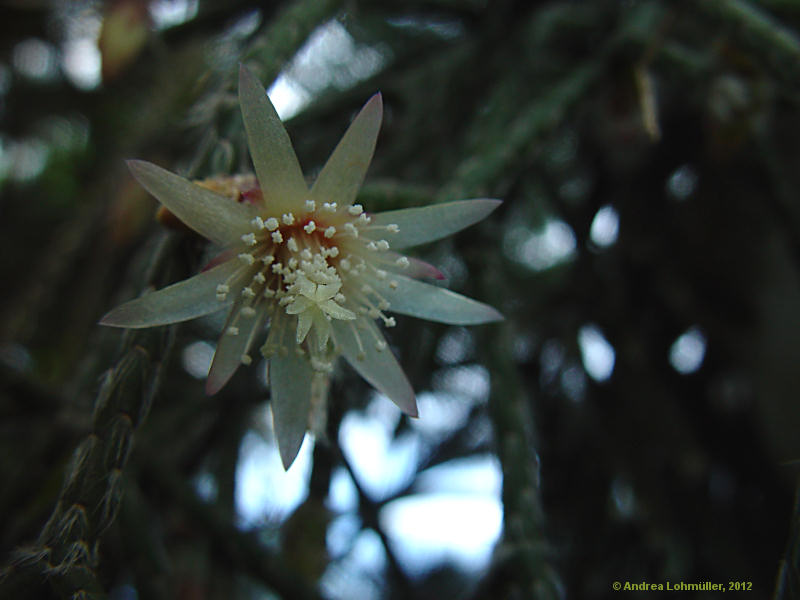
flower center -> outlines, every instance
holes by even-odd
[[[335,203],[323,203],[320,207],[314,200],[306,200],[303,214],[287,213],[266,218],[257,215],[252,221],[253,230],[241,236],[243,247],[237,258],[243,265],[229,281],[217,287],[217,299],[225,302],[234,285],[239,288],[238,309],[226,333],[239,335],[239,319],[264,315],[272,320],[269,337],[261,352],[268,357],[277,352],[287,352],[289,343],[283,329],[294,326],[294,346],[310,353],[312,366],[318,370],[330,370],[327,347],[331,336],[331,320],[354,321],[360,316],[382,320],[387,327],[395,326],[395,320],[384,313],[391,304],[369,284],[372,279],[386,280],[389,276],[386,268],[408,266],[408,259],[389,253],[390,243],[384,239],[375,240],[361,234],[370,229],[382,229],[390,233],[399,231],[396,225],[370,226],[370,218],[359,204],[340,209]],[[385,342],[376,338],[375,347],[379,352],[385,348]],[[250,359],[245,348],[242,361],[249,364]],[[389,279],[388,286],[397,288],[397,281]]]

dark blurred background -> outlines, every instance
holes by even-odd
[[[616,597],[612,582],[751,584],[749,598],[800,598],[800,513],[793,507],[800,455],[800,35],[800,4],[792,0],[626,1],[438,0],[308,0],[273,2],[197,0],[3,1],[0,5],[0,543],[6,571],[0,589],[2,598],[210,599],[215,598],[499,599]],[[235,89],[240,61],[255,69],[285,120],[305,171],[312,179],[357,110],[376,89],[383,93],[386,119],[360,201],[373,212],[463,198],[500,197],[505,203],[488,219],[454,237],[414,250],[447,274],[450,288],[494,305],[508,317],[502,324],[460,329],[401,317],[390,342],[419,395],[421,418],[411,422],[342,363],[331,385],[326,434],[306,441],[296,464],[284,474],[275,447],[262,364],[241,370],[219,395],[207,398],[202,391],[220,322],[210,317],[173,328],[125,334],[95,325],[102,313],[145,289],[187,277],[205,261],[203,241],[155,222],[155,202],[128,176],[123,159],[140,157],[195,179],[250,171]],[[718,598],[718,592],[696,591],[684,598]]]

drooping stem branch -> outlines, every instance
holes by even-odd
[[[134,434],[146,418],[158,387],[163,366],[170,352],[174,336],[174,327],[149,330],[130,330],[124,335],[120,359],[106,373],[95,401],[91,430],[75,450],[55,508],[34,545],[17,551],[14,563],[4,572],[0,585],[10,597],[24,597],[44,593],[43,587],[63,598],[102,598],[104,594],[96,572],[99,538],[114,520],[121,500],[121,478],[132,447]],[[164,237],[156,252],[147,277],[149,284],[158,284],[172,263],[174,238]]]

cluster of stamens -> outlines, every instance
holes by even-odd
[[[334,319],[350,322],[362,360],[365,355],[364,345],[355,322],[359,316],[381,320],[386,327],[394,327],[395,319],[384,314],[391,304],[369,282],[373,277],[387,282],[392,290],[399,284],[383,266],[407,267],[410,263],[406,257],[392,258],[386,255],[391,246],[386,239],[373,239],[374,235],[360,235],[367,231],[381,229],[391,234],[399,231],[398,225],[376,226],[358,203],[345,208],[326,202],[320,206],[313,200],[305,200],[304,213],[297,216],[291,212],[266,218],[257,215],[251,222],[253,230],[241,236],[242,248],[237,257],[242,267],[224,283],[217,286],[217,299],[223,303],[236,293],[233,316],[225,333],[233,336],[240,335],[241,319],[271,319],[271,334],[260,351],[266,358],[278,353],[285,355],[292,346],[302,353],[308,352],[312,367],[320,372],[331,370],[330,353],[327,348],[331,333],[330,322]],[[386,344],[373,327],[366,327],[368,334],[374,337],[372,346],[379,352],[385,350]],[[247,339],[241,359],[245,365],[253,361],[247,352],[253,340]],[[295,325],[296,335],[287,341],[286,324]],[[260,327],[252,326],[245,328],[252,338]]]

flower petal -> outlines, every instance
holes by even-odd
[[[251,230],[249,222],[252,217],[248,208],[208,189],[201,187],[182,177],[146,161],[128,160],[127,165],[138,182],[154,196],[179,219],[189,227],[208,239],[221,246],[227,246],[238,243],[241,235]]]
[[[143,328],[185,321],[218,311],[230,305],[234,299],[219,301],[216,296],[217,287],[232,278],[236,279],[236,272],[242,266],[233,259],[190,278],[125,303],[106,314],[100,321],[100,325],[129,328]]]
[[[383,335],[371,321],[361,318],[354,322],[348,322],[336,320],[331,322],[335,342],[343,353],[347,361],[365,380],[390,399],[404,412],[413,417],[418,416],[415,396],[412,388],[404,372],[394,356],[387,346]],[[382,351],[376,351],[376,342],[385,346]]]
[[[285,469],[290,467],[300,449],[307,428],[311,397],[311,387],[314,374],[307,360],[291,350],[287,356],[275,355],[270,360],[270,379],[273,420],[274,429],[282,462]]]
[[[328,300],[320,305],[321,309],[328,315],[333,318],[343,320],[352,320],[356,319],[356,314],[333,301],[334,300]]]
[[[288,134],[269,99],[263,86],[245,66],[241,64],[239,82],[239,98],[251,156],[264,199],[277,214],[293,210],[299,202],[303,202],[308,197],[308,189]]]
[[[206,383],[205,390],[208,395],[214,395],[224,387],[242,363],[242,358],[249,350],[255,337],[260,331],[263,326],[266,315],[266,311],[259,311],[253,317],[244,317],[240,311],[242,304],[241,300],[233,309],[225,325],[219,340]],[[230,326],[238,328],[238,334],[232,336],[229,331]]]
[[[296,343],[301,344],[306,337],[314,321],[310,310],[304,310],[298,314],[298,320],[296,338]]]
[[[431,264],[416,258],[389,251],[381,254],[375,257],[376,263],[380,264],[384,269],[394,273],[397,272],[413,278],[428,278],[440,280],[445,280],[445,275],[437,268]]]
[[[371,225],[386,226],[392,224],[398,225],[400,231],[387,237],[383,230],[373,229],[365,231],[365,235],[385,237],[393,250],[409,247],[437,240],[457,232],[483,219],[499,206],[502,201],[491,199],[471,199],[438,204],[422,207],[383,212],[371,215]]]
[[[290,304],[285,307],[285,312],[291,315],[296,314],[300,314],[306,311],[315,304],[307,297],[298,295]]]
[[[352,204],[361,185],[372,158],[378,134],[381,124],[383,111],[381,94],[377,92],[365,105],[353,121],[347,130],[320,173],[312,188],[312,198],[320,202],[336,202],[341,206],[348,206]]]
[[[390,303],[389,311],[443,323],[461,325],[472,325],[503,320],[503,315],[490,306],[454,292],[400,275],[393,275],[383,280],[374,277],[371,283],[372,287]],[[389,283],[395,281],[399,284],[393,289]]]

